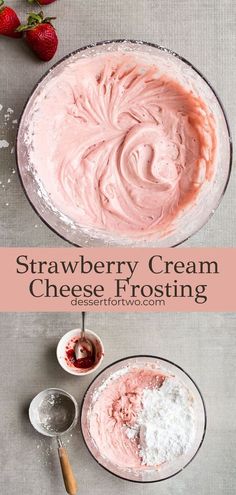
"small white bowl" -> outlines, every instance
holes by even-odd
[[[56,352],[58,361],[60,365],[64,370],[73,375],[81,376],[90,374],[97,370],[103,360],[104,354],[104,347],[102,342],[100,338],[97,334],[90,330],[86,328],[86,335],[92,342],[96,350],[96,354],[95,363],[93,367],[87,369],[77,368],[72,365],[68,365],[68,359],[66,353],[66,348],[73,338],[80,336],[81,330],[77,328],[70,331],[65,334],[60,340],[57,346],[57,350]]]

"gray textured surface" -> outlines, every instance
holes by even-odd
[[[133,484],[117,479],[99,467],[89,454],[78,431],[74,431],[68,445],[71,458],[80,486],[80,495],[155,495],[228,495],[234,495],[236,491],[236,476],[235,472],[236,458],[235,448],[236,438],[235,364],[236,360],[236,315],[206,314],[193,315],[177,314],[173,317],[167,314],[139,314],[90,314],[87,318],[87,326],[97,332],[102,338],[105,348],[104,366],[119,358],[138,353],[151,353],[172,360],[183,367],[199,385],[205,398],[208,414],[208,428],[205,441],[195,460],[180,474],[174,478],[161,483],[147,486]],[[21,493],[36,495],[63,495],[64,491],[61,479],[55,447],[49,452],[50,441],[45,440],[34,431],[29,423],[26,413],[30,399],[42,389],[51,386],[58,386],[72,392],[79,402],[92,377],[79,378],[69,375],[60,368],[55,357],[55,349],[59,337],[69,330],[78,325],[77,315],[30,314],[14,315],[2,314],[0,318],[1,324],[0,344],[1,354],[1,410],[0,421],[1,441],[0,462],[1,466],[0,487],[0,494],[17,495]]]
[[[236,5],[235,0],[69,0],[59,0],[47,8],[48,13],[57,13],[58,17],[56,24],[60,38],[60,47],[54,61],[47,64],[39,62],[22,42],[1,38],[0,43],[0,104],[5,105],[0,115],[0,132],[12,146],[15,131],[11,125],[4,126],[4,111],[9,107],[14,108],[14,117],[18,118],[25,101],[36,82],[52,64],[71,51],[89,43],[104,39],[125,38],[141,39],[158,43],[173,49],[191,61],[211,82],[222,99],[230,121],[233,135],[235,135],[236,117],[235,83],[236,63]],[[8,149],[0,150],[0,180],[4,186],[1,196],[0,223],[1,230],[0,245],[67,246],[63,241],[45,227],[35,214],[25,198],[16,174],[11,176],[11,168],[15,166],[14,155],[10,153],[11,145]],[[236,175],[233,171],[229,187],[220,207],[205,227],[188,242],[184,246],[232,246],[236,244],[236,229],[230,228],[235,219],[236,201]],[[25,0],[10,0],[10,4],[18,9],[24,19],[28,8]],[[12,182],[7,182],[10,177]]]

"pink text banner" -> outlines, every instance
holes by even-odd
[[[1,289],[0,312],[69,312],[73,311],[120,312],[236,312],[235,282],[236,278],[236,248],[205,248],[147,249],[85,248],[25,248],[0,248]]]

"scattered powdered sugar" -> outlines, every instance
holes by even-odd
[[[157,389],[144,389],[142,397],[142,408],[138,415],[135,427],[127,429],[127,436],[131,439],[138,435],[140,448],[139,453],[142,460],[142,464],[151,466],[158,465],[171,460],[184,454],[188,451],[194,439],[195,433],[195,425],[193,405],[193,398],[187,388],[173,376],[165,379],[162,386]]]
[[[8,140],[7,142],[4,138],[3,140],[0,140],[0,150],[1,148],[5,148],[9,147],[9,145]]]
[[[53,442],[51,438],[40,438],[36,440],[35,441],[35,445],[37,458],[37,462],[43,466],[45,466],[49,468],[53,468],[54,466],[55,460],[56,446],[55,441]],[[63,444],[70,444],[73,435],[71,434],[65,437],[64,435],[63,440]]]
[[[10,116],[14,113],[14,110],[13,109],[9,107],[10,108],[7,108],[6,114],[4,116],[5,120],[8,121],[10,120]]]
[[[18,121],[15,115],[15,111],[10,107],[5,107],[0,103],[0,152],[9,154],[9,158],[11,157],[11,162],[14,157],[10,156],[13,155],[15,150],[14,144],[15,138],[15,132]],[[10,189],[14,174],[16,173],[15,169],[11,166],[10,170],[5,167],[1,169],[0,184],[1,191],[5,196],[2,204],[6,207],[10,207]]]
[[[0,129],[4,129],[5,138],[8,133],[10,126],[14,129],[16,124],[17,124],[17,119],[12,120],[14,112],[14,110],[12,108],[8,107],[5,114],[2,115],[0,125]],[[1,139],[0,142],[0,149],[7,148],[11,145],[10,144],[7,139]],[[3,107],[2,103],[1,105],[0,103],[0,112],[2,111]],[[7,128],[6,129],[3,127],[7,126]],[[11,135],[10,138],[12,138]]]

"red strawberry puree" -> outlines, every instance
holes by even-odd
[[[192,204],[205,181],[212,180],[216,150],[215,120],[202,99],[162,71],[141,53],[135,54],[121,51],[77,59],[49,82],[38,97],[29,120],[30,158],[38,177],[57,209],[82,226],[111,233],[147,238],[165,230],[184,207]]]
[[[86,353],[88,354],[85,358],[76,359],[75,350],[75,346],[79,339],[78,337],[73,337],[66,346],[65,351],[65,360],[67,365],[72,368],[77,368],[81,370],[87,371],[87,370],[92,368],[100,361],[102,353],[101,346],[97,339],[93,342],[94,348],[94,353]]]
[[[95,360],[91,352],[87,357],[76,359],[76,357],[74,349],[68,349],[66,352],[67,359],[66,361],[73,365],[73,366],[77,368],[86,369],[91,368],[94,364]]]

